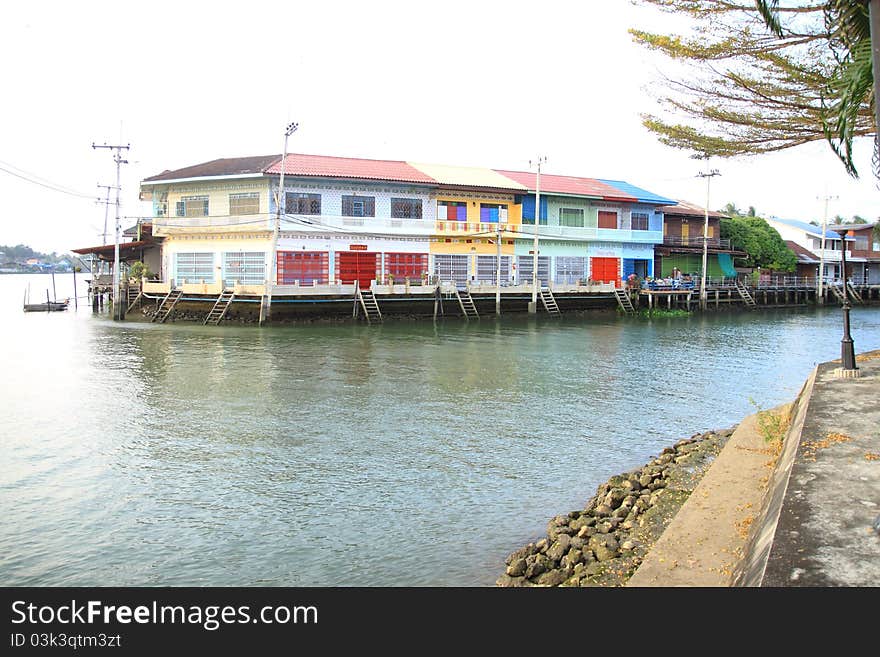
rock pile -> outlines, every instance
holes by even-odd
[[[514,552],[506,559],[506,572],[495,582],[499,586],[620,586],[630,577],[673,516],[693,490],[732,432],[733,428],[693,435],[662,450],[661,454],[640,469],[612,477],[599,487],[584,509],[555,517],[547,524],[547,536]]]

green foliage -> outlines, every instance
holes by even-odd
[[[0,262],[15,263],[24,263],[27,259],[35,258],[45,263],[56,264],[64,262],[72,263],[73,260],[71,256],[64,254],[59,255],[55,252],[49,253],[41,253],[24,244],[13,245],[15,246],[0,245],[0,251],[3,255],[0,258]]]
[[[795,255],[786,245],[777,231],[770,227],[765,220],[759,217],[735,215],[731,217],[720,219],[720,231],[722,239],[729,239],[734,246],[745,251],[748,255],[747,266],[765,268],[777,271],[790,272],[796,269],[797,260]]]
[[[638,315],[644,318],[668,318],[689,317],[692,313],[684,309],[659,309],[652,309],[654,310],[644,309],[639,310]]]
[[[687,72],[654,87],[660,90],[661,115],[643,115],[643,124],[665,144],[694,152],[694,157],[747,155],[778,151],[813,141],[827,140],[852,175],[857,175],[851,161],[851,139],[875,133],[870,98],[864,94],[868,84],[861,31],[848,28],[860,21],[857,9],[864,9],[865,2],[836,0],[796,0],[781,7],[775,2],[742,2],[731,0],[633,0],[637,4],[688,19],[686,33],[669,35],[631,28],[634,41],[687,67]]]
[[[766,443],[782,443],[790,425],[790,413],[783,410],[765,410],[749,396],[749,401],[757,410],[757,419],[758,431]]]
[[[152,274],[152,273],[147,265],[140,261],[135,261],[131,266],[129,272],[129,277],[139,280],[142,278],[149,278]]]

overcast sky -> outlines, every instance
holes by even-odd
[[[52,191],[1,171],[0,244],[24,243],[44,252],[101,244],[105,208],[92,200],[100,185],[116,184],[112,153],[92,148],[92,143],[131,144],[122,173],[124,225],[150,209],[137,201],[138,181],[156,173],[218,158],[281,153],[285,123],[294,119],[301,126],[289,142],[291,152],[527,170],[538,154],[546,156],[545,172],[624,180],[662,195],[706,204],[706,183],[695,174],[712,167],[723,174],[712,182],[710,208],[732,202],[774,216],[821,221],[825,193],[839,197],[830,203],[829,215],[878,217],[880,195],[870,175],[869,143],[857,147],[862,181],[852,181],[824,142],[758,158],[699,162],[661,144],[641,126],[639,114],[656,110],[652,90],[666,64],[631,41],[628,27],[654,27],[658,17],[623,0],[385,2],[178,2],[6,2],[0,27],[0,54],[4,63],[0,167],[62,186],[87,198]]]

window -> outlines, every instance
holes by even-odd
[[[584,209],[566,208],[560,208],[559,213],[559,225],[569,227],[584,227]]]
[[[375,198],[370,196],[352,196],[342,195],[342,215],[350,217],[375,217]]]
[[[417,219],[422,219],[422,201],[419,199],[391,198],[391,218]]]
[[[649,230],[649,217],[647,213],[632,212],[631,217],[631,224],[632,230]]]
[[[584,279],[586,279],[587,261],[587,257],[562,257],[560,256],[556,258],[556,273],[555,282],[572,284]]]
[[[214,266],[214,254],[210,252],[192,252],[190,253],[183,252],[175,254],[175,285],[181,285],[185,282],[194,283],[213,283],[215,275]]]
[[[325,284],[328,280],[328,252],[298,251],[277,251],[277,284],[282,285],[288,285],[298,281],[300,285]]]
[[[420,282],[422,279],[422,275],[428,273],[428,254],[412,253],[385,253],[385,272],[386,276],[392,276],[396,282],[403,282],[407,277],[412,282]]]
[[[209,212],[209,205],[208,196],[186,196],[176,203],[176,216],[181,217],[199,217],[208,216]]]
[[[243,285],[256,284],[261,284],[265,282],[266,272],[265,264],[267,255],[263,252],[225,252],[223,256],[223,279],[226,286],[234,286],[236,282]]]
[[[605,229],[617,229],[618,225],[618,216],[616,211],[598,211],[598,228]]]
[[[480,221],[484,223],[498,223],[499,221],[506,222],[507,220],[507,205],[499,204],[494,204],[480,203]]]
[[[467,203],[455,201],[438,201],[438,220],[461,221],[466,221],[467,217]]]
[[[259,208],[260,204],[259,193],[236,193],[229,195],[229,211],[230,215],[239,215],[258,214],[260,210]]]
[[[292,214],[321,215],[321,194],[315,194],[293,193],[287,192],[285,202],[285,213]]]

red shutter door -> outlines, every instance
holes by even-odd
[[[609,229],[617,229],[617,212],[599,211],[598,214],[598,228]]]
[[[590,278],[594,281],[609,282],[619,284],[620,275],[618,258],[605,258],[597,257],[591,259],[591,271]]]
[[[298,251],[278,251],[277,256],[277,285],[290,285],[298,280],[300,285],[324,284],[328,283],[328,252]]]
[[[385,253],[385,273],[392,276],[396,282],[403,282],[407,277],[412,282],[421,281],[423,273],[427,273],[428,269],[428,254],[412,253]]]
[[[373,281],[377,276],[376,260],[377,254],[354,251],[338,252],[336,258],[338,273],[337,278],[345,284],[349,284],[358,281],[361,289],[368,289]]]

